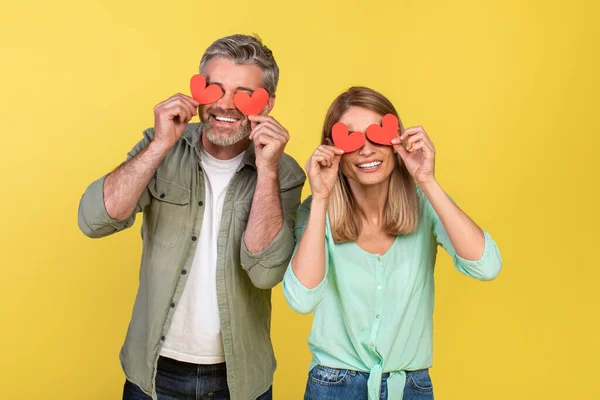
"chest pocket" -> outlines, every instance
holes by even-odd
[[[174,247],[179,239],[186,216],[189,218],[190,209],[189,204],[190,203],[191,191],[157,177],[150,182],[149,187],[152,199],[149,213],[145,216],[148,228],[148,236],[150,240],[162,247],[169,248]]]

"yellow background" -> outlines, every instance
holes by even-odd
[[[138,225],[125,232],[96,242],[85,237],[77,229],[77,204],[88,183],[115,167],[153,122],[152,106],[176,92],[185,92],[205,48],[215,39],[231,33],[259,33],[274,52],[282,72],[274,114],[293,135],[286,150],[303,164],[318,141],[324,113],[335,96],[350,85],[363,84],[381,91],[394,102],[406,126],[423,124],[437,145],[437,177],[446,191],[497,240],[504,259],[504,270],[494,283],[474,282],[454,271],[447,256],[441,253],[436,272],[435,351],[432,373],[437,399],[600,399],[597,375],[600,354],[598,324],[600,268],[598,261],[598,121],[600,10],[597,1],[470,0],[270,1],[23,1],[3,3],[0,19],[1,246],[0,315],[1,330],[0,397],[4,399],[120,399],[124,379],[118,359],[136,293],[141,244]],[[312,317],[297,315],[286,305],[279,285],[274,291],[273,339],[279,364],[274,385],[276,399],[300,399],[303,392],[310,355],[306,343]]]

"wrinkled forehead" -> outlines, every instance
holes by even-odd
[[[207,79],[207,83],[212,84],[217,84],[227,91],[233,91],[241,89],[252,91],[262,86],[263,82],[263,72],[260,67],[254,64],[238,64],[228,59],[222,58],[216,58],[209,61],[206,65],[203,72]]]

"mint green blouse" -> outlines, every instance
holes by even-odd
[[[488,233],[484,232],[485,246],[482,258],[472,262],[457,255],[441,221],[423,192],[418,189],[419,207],[419,223],[416,231],[408,235],[397,236],[393,244],[385,254],[372,254],[363,250],[354,242],[334,244],[331,234],[328,216],[326,226],[326,274],[321,284],[309,290],[295,277],[290,262],[283,281],[283,289],[287,302],[295,311],[305,314],[314,312],[313,324],[308,343],[313,356],[310,369],[319,364],[333,368],[354,370],[369,373],[368,388],[368,400],[379,400],[382,373],[390,373],[388,384],[389,399],[402,399],[407,372],[432,367],[432,352],[434,289],[434,268],[438,243],[453,259],[454,265],[461,273],[482,281],[494,279],[500,272],[502,263],[498,248]],[[298,247],[309,217],[312,199],[310,195],[299,207],[295,230]]]

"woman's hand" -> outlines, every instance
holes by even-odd
[[[305,165],[313,198],[327,200],[332,192],[337,180],[340,160],[344,151],[334,146],[324,145],[320,145],[313,153]]]
[[[435,181],[435,147],[422,126],[408,128],[398,137],[393,139],[392,142],[394,149],[401,157],[410,173],[418,184],[421,185]]]

